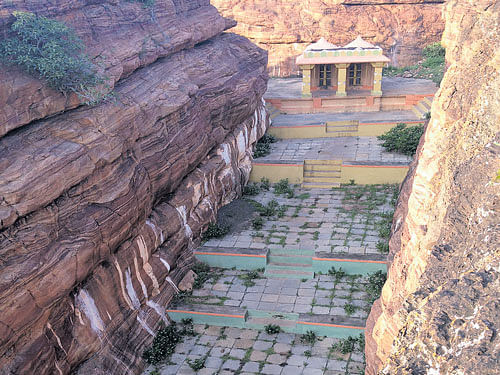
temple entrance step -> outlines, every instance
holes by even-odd
[[[269,115],[271,120],[281,114],[281,111],[268,102],[267,101],[265,106],[267,111]]]
[[[326,122],[326,132],[329,136],[334,137],[344,137],[357,136],[358,130],[359,121],[338,121],[336,122]]]
[[[326,188],[339,187],[340,185],[342,160],[304,160],[303,181],[302,187],[307,188]]]
[[[412,110],[418,118],[422,119],[426,118],[428,113],[430,113],[431,109],[432,102],[426,97],[424,99],[420,100],[417,104],[412,107]]]
[[[291,267],[277,268],[276,266],[268,265],[265,270],[264,275],[265,277],[274,278],[281,278],[304,279],[311,279],[315,276],[311,266],[308,268],[304,267],[306,270],[296,270]]]

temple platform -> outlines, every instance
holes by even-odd
[[[347,91],[347,96],[336,96],[335,90],[320,90],[312,92],[312,97],[306,98],[302,97],[302,78],[273,78],[269,80],[268,89],[264,97],[267,103],[271,104],[282,113],[294,114],[305,113],[321,113],[364,112],[391,111],[413,111],[422,119],[426,113],[415,111],[419,103],[426,98],[431,100],[438,88],[431,80],[394,77],[384,77],[382,81],[382,95],[374,96],[367,90]]]

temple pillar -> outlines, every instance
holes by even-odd
[[[384,63],[376,62],[378,63],[372,63],[370,64],[374,67],[373,82],[373,88],[371,92],[372,95],[382,95],[382,90],[381,86],[382,80],[382,69],[384,65]]]
[[[338,72],[338,88],[336,94],[336,96],[346,96],[346,84],[347,72],[347,68],[350,64],[335,64],[336,67]]]
[[[301,65],[299,66],[302,71],[302,97],[311,97],[311,76],[312,70],[314,67],[314,65]]]

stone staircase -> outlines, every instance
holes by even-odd
[[[350,137],[357,136],[358,130],[359,121],[352,120],[354,121],[344,121],[326,122],[326,132],[329,137]]]
[[[281,114],[281,111],[268,102],[266,102],[265,106],[267,111],[269,114],[271,121],[276,117]]]
[[[431,110],[432,101],[428,98],[426,97],[420,101],[414,106],[413,105],[412,110],[418,118],[422,119],[426,119],[427,113],[429,113]]]
[[[313,250],[270,249],[268,254],[267,263],[264,274],[267,277],[287,278],[306,279],[312,279],[314,276],[314,272],[312,266],[312,257],[315,255]]]
[[[333,187],[339,187],[340,185],[341,170],[342,160],[305,160],[303,170],[303,182],[302,187],[307,188],[325,188],[329,189]]]

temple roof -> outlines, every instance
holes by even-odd
[[[320,40],[306,47],[306,51],[317,51],[335,49],[339,48],[339,47],[331,43],[330,43],[323,38],[320,39]]]
[[[373,62],[381,62],[386,63],[391,60],[382,54],[383,49],[364,40],[359,36],[356,39],[342,47],[337,46],[322,38],[318,41],[306,47],[304,53],[297,57],[296,61],[297,65],[316,64],[356,63]]]
[[[361,38],[361,36],[358,36],[357,38],[346,45],[345,44],[344,48],[358,48],[365,49],[380,48],[368,42]]]

